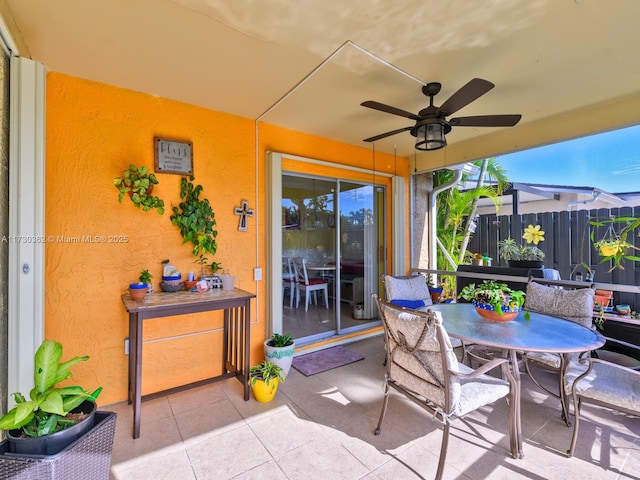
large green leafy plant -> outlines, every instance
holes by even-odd
[[[74,420],[66,417],[69,412],[80,405],[87,399],[95,400],[103,388],[98,388],[92,393],[78,386],[56,387],[58,383],[70,377],[70,367],[76,363],[88,360],[88,356],[77,356],[63,363],[58,362],[62,356],[62,344],[49,340],[44,340],[36,352],[34,367],[34,387],[30,392],[28,401],[22,393],[13,393],[17,405],[3,416],[0,420],[0,429],[7,430],[21,429],[28,436],[38,437],[56,432],[75,424]]]
[[[151,195],[154,185],[159,183],[156,176],[146,167],[142,166],[138,167],[134,165],[130,165],[128,169],[124,170],[122,177],[117,177],[113,179],[114,186],[119,190],[118,200],[121,204],[126,194],[128,195],[135,206],[145,211],[156,209],[159,214],[164,214],[164,201],[157,196]]]
[[[476,285],[472,283],[464,287],[460,292],[460,296],[466,300],[487,304],[493,307],[495,312],[502,316],[503,313],[502,306],[510,309],[521,308],[525,300],[525,292],[518,290],[512,290],[507,284],[491,280],[485,280],[482,284]]]
[[[266,360],[261,363],[253,366],[250,369],[250,383],[253,387],[258,380],[263,380],[267,386],[273,379],[278,378],[280,382],[284,382],[286,378],[283,369],[279,366],[269,361]]]
[[[217,235],[215,214],[207,198],[200,198],[203,189],[202,185],[193,185],[194,177],[182,177],[181,181],[180,194],[181,201],[179,205],[172,208],[172,213],[170,217],[172,224],[178,227],[185,243],[190,241],[193,245],[193,254],[206,262],[205,254],[215,255],[217,248]]]

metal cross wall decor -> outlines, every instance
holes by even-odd
[[[241,207],[234,207],[234,215],[240,215],[240,219],[238,229],[240,231],[246,232],[248,230],[247,223],[247,217],[254,217],[254,210],[248,208],[249,202],[245,200],[241,200]]]

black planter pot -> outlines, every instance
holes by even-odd
[[[544,263],[540,260],[533,261],[531,260],[508,260],[508,265],[513,268],[542,268]]]
[[[81,436],[55,455],[23,455],[10,453],[7,440],[0,442],[0,479],[25,480],[62,480],[77,479],[106,480],[110,479],[110,470],[111,458],[116,421],[116,413],[98,411],[95,415],[94,427],[85,435]]]
[[[97,408],[96,403],[88,399],[71,412],[88,414],[86,418],[74,425],[58,432],[40,437],[35,437],[21,438],[20,430],[13,430],[6,432],[7,439],[10,453],[34,455],[53,455],[61,451],[68,445],[80,437],[86,434],[93,428],[94,424],[95,415]]]

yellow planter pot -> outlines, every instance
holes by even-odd
[[[602,256],[611,256],[615,255],[618,251],[620,247],[618,246],[612,246],[602,245],[600,248],[600,252]]]
[[[268,402],[272,400],[276,394],[279,382],[279,378],[275,378],[270,380],[268,385],[262,380],[256,380],[252,386],[252,390],[255,398],[258,402]]]

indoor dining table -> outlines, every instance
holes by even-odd
[[[494,322],[481,318],[470,303],[450,303],[448,304],[436,304],[425,308],[441,312],[444,326],[449,335],[469,344],[478,344],[502,350],[508,356],[515,381],[511,413],[515,422],[516,441],[512,448],[513,458],[523,458],[521,419],[521,395],[520,374],[518,362],[518,352],[544,352],[565,354],[595,350],[605,344],[605,338],[596,331],[565,319],[535,312],[529,312],[531,318],[527,320],[523,311],[513,320],[506,322]]]

